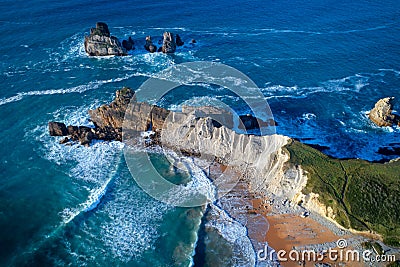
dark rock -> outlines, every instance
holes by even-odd
[[[322,152],[323,152],[330,149],[330,147],[322,145],[317,144],[313,144],[305,143],[309,146]]]
[[[97,35],[110,37],[110,32],[106,23],[102,22],[97,22],[96,24],[96,28],[91,28],[90,33],[92,35]]]
[[[80,144],[83,145],[89,145],[96,136],[92,133],[94,132],[89,131],[87,132],[82,132],[80,137],[79,140]]]
[[[76,133],[78,133],[79,129],[78,126],[73,126],[69,125],[67,128],[68,135],[72,135]]]
[[[400,118],[397,114],[392,114],[394,97],[388,97],[386,98],[380,99],[375,105],[375,107],[370,111],[369,116],[372,122],[381,127],[390,126],[394,124],[400,124]]]
[[[68,137],[66,137],[59,141],[60,144],[65,144],[69,142],[70,141]]]
[[[130,36],[128,39],[129,40],[123,40],[122,42],[122,46],[128,51],[133,50],[134,48],[134,42]]]
[[[239,117],[241,121],[240,125],[239,123],[239,128],[241,129],[252,130],[259,129],[263,127],[274,126],[278,125],[277,124],[273,119],[269,119],[268,121],[265,121],[261,119],[257,118],[250,114],[246,114],[248,115],[240,115]]]
[[[121,44],[119,40],[115,37],[110,35],[107,24],[101,22],[96,23],[96,28],[91,28],[89,36],[85,36],[84,44],[86,53],[90,56],[107,56],[112,55],[121,56],[126,55],[126,50]]]
[[[164,32],[163,36],[163,40],[162,51],[164,53],[174,53],[176,50],[176,46],[175,39],[173,33],[169,32]]]
[[[56,122],[49,122],[48,124],[50,136],[64,136],[68,135],[68,132],[65,124],[64,123]]]
[[[146,39],[145,49],[151,53],[157,52],[157,46],[154,45],[151,39],[151,36],[147,36]]]
[[[177,33],[176,38],[176,45],[179,46],[183,46],[184,44],[184,43],[179,35]]]
[[[400,143],[392,143],[387,146],[383,147],[381,147],[378,149],[378,153],[382,155],[389,156],[396,156],[400,155]]]

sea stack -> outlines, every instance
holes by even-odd
[[[381,99],[375,104],[374,108],[370,111],[369,116],[370,120],[375,124],[380,127],[383,127],[392,126],[396,124],[400,125],[400,116],[397,115],[392,113],[393,109],[393,105],[394,97],[387,97],[382,99]]]
[[[145,49],[151,53],[157,52],[157,46],[154,45],[152,41],[151,36],[147,36],[146,39]]]
[[[174,53],[176,50],[176,44],[174,36],[174,34],[170,32],[164,32],[163,36],[163,40],[162,51],[164,53]]]
[[[110,35],[110,32],[106,23],[102,22],[96,22],[96,28],[91,28],[89,36],[85,36],[84,45],[86,53],[90,56],[111,56],[109,55],[122,56],[127,55],[127,51],[121,44],[119,40],[115,37]]]

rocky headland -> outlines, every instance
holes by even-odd
[[[291,247],[291,241],[279,234],[283,230],[278,226],[291,222],[290,233],[295,229],[302,235],[295,240],[301,245],[315,244],[315,235],[325,242],[333,242],[343,235],[353,241],[355,246],[359,248],[361,243],[371,238],[395,247],[400,247],[400,208],[397,204],[400,200],[400,161],[396,160],[385,163],[374,163],[356,159],[338,159],[330,157],[309,146],[285,136],[276,134],[263,136],[251,134],[241,134],[234,130],[235,120],[234,116],[225,110],[214,107],[183,107],[181,112],[172,111],[147,103],[137,102],[133,91],[127,87],[117,91],[113,101],[89,112],[90,120],[95,124],[93,128],[71,125],[67,126],[61,122],[49,122],[49,133],[53,136],[65,136],[60,142],[69,144],[78,143],[88,146],[93,139],[122,141],[130,131],[137,132],[149,132],[144,141],[145,146],[161,146],[195,158],[211,159],[219,167],[237,174],[240,178],[235,188],[228,195],[220,197],[219,204],[236,220],[245,223],[254,248],[259,249],[268,239],[260,216],[277,223],[271,229],[272,238],[279,240],[269,243],[278,247],[284,243]],[[262,127],[274,127],[277,123],[272,119],[264,121],[251,115],[239,116],[239,129],[251,130]],[[305,220],[310,220],[307,227],[304,226]],[[203,170],[212,176],[210,169]],[[223,191],[223,187],[217,189]]]
[[[213,107],[183,107],[181,112],[175,112],[150,104],[137,102],[131,89],[124,88],[116,92],[116,97],[111,103],[89,111],[90,120],[94,123],[94,128],[78,126],[68,126],[59,122],[49,122],[49,131],[51,136],[66,136],[61,142],[79,142],[83,145],[89,145],[93,139],[122,141],[122,128],[137,132],[151,131],[146,140],[147,145],[160,145],[193,157],[201,157],[206,156],[240,174],[249,193],[285,201],[293,207],[298,206],[321,215],[335,222],[342,227],[380,236],[387,244],[400,246],[400,210],[396,203],[400,202],[400,182],[398,178],[400,171],[400,161],[393,161],[383,164],[354,159],[338,159],[332,158],[311,147],[285,136],[275,134],[263,136],[240,134],[233,130],[234,118],[228,111]],[[239,126],[248,130],[255,127],[271,127],[277,125],[273,120],[265,121],[249,115],[241,116]],[[125,110],[130,104],[129,113]]]

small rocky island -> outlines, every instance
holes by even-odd
[[[89,36],[85,36],[84,45],[86,53],[90,56],[126,56],[129,50],[135,50],[135,44],[134,40],[130,37],[126,40],[121,41],[116,37],[111,35],[107,24],[103,22],[96,22],[96,28],[91,28]],[[158,52],[167,53],[167,54],[176,52],[176,47],[182,46],[185,44],[177,33],[176,35],[170,32],[164,32],[163,37],[162,46],[158,48],[153,44],[151,36],[147,36],[145,42],[144,48],[151,53]],[[191,41],[192,44],[196,43],[196,40]]]
[[[400,126],[400,116],[395,114],[393,114],[393,109],[394,97],[388,97],[381,99],[376,103],[374,107],[370,112],[368,116],[373,123],[380,127],[384,127],[396,125]]]

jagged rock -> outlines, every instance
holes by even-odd
[[[121,44],[117,37],[111,36],[108,27],[106,23],[100,22],[96,22],[96,28],[91,28],[89,36],[85,36],[84,44],[86,53],[90,56],[107,56],[112,55],[121,56],[126,55],[126,50]]]
[[[67,129],[68,135],[73,135],[73,134],[78,132],[79,129],[78,126],[73,126],[69,125],[68,127],[67,125]]]
[[[144,47],[145,49],[151,53],[157,52],[157,46],[154,45],[151,39],[151,36],[147,36],[146,39],[146,43]]]
[[[241,129],[252,130],[259,129],[263,127],[273,126],[277,126],[277,123],[272,119],[267,120],[269,121],[265,121],[261,119],[257,118],[250,114],[246,114],[248,115],[243,115],[239,116],[240,119],[242,123],[239,124],[239,128]]]
[[[66,137],[59,141],[60,144],[65,144],[69,142],[70,141],[68,137]]]
[[[134,42],[130,36],[128,39],[129,40],[123,40],[122,42],[122,46],[128,51],[133,50],[134,48]]]
[[[79,141],[81,145],[89,145],[92,141],[93,139],[97,139],[95,135],[92,131],[88,131],[86,132],[82,132],[79,138]]]
[[[96,24],[96,28],[91,28],[90,33],[92,35],[97,35],[110,37],[110,32],[106,23],[102,22],[97,22]]]
[[[176,46],[175,39],[173,33],[169,32],[164,32],[163,36],[163,40],[162,51],[164,53],[174,53],[176,50]]]
[[[104,128],[109,127],[114,129],[118,128],[122,128],[123,121],[124,119],[125,111],[131,99],[134,95],[134,91],[129,88],[125,87],[124,88],[116,92],[116,96],[112,103],[108,105],[103,105],[98,108],[94,110],[89,110],[90,119],[94,124],[97,128]]]
[[[184,44],[184,43],[181,38],[177,33],[176,35],[176,45],[179,46],[183,46]]]
[[[48,123],[49,131],[50,135],[53,136],[64,136],[68,135],[68,132],[65,124],[64,123],[56,122],[50,122]]]
[[[378,126],[382,127],[389,126],[400,123],[400,118],[398,115],[392,114],[394,97],[388,97],[381,99],[376,103],[374,108],[370,111],[369,116],[372,122],[373,122]]]

